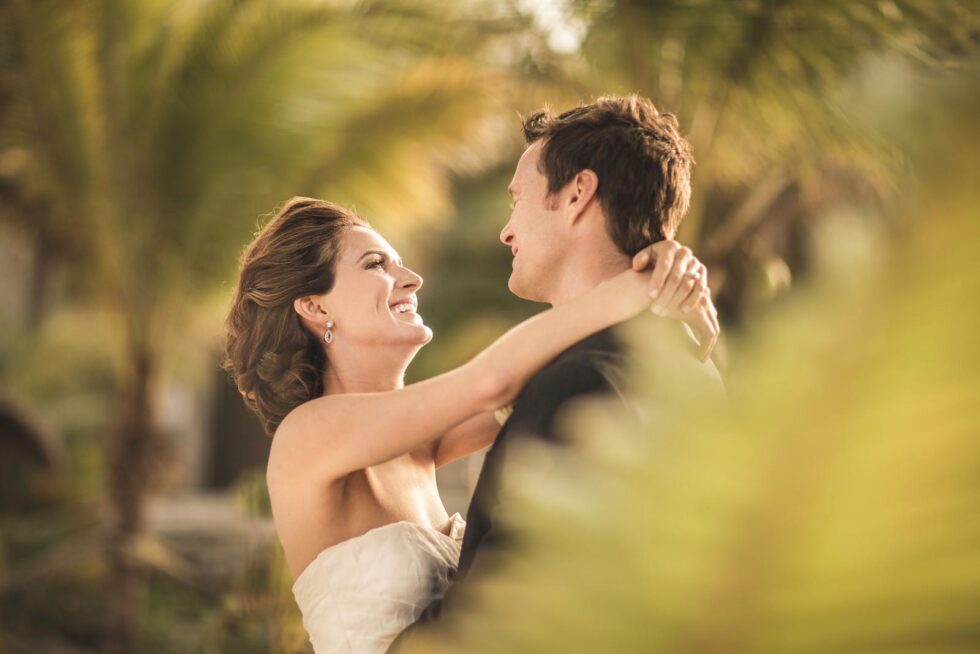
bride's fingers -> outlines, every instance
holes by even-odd
[[[642,271],[648,267],[651,261],[652,255],[652,246],[648,246],[635,255],[632,260],[632,269],[637,272]]]
[[[707,269],[705,265],[698,262],[698,265],[692,269],[692,272],[700,274],[700,277],[693,286],[691,291],[680,307],[680,311],[685,314],[694,311],[703,299],[710,300],[710,291],[707,280]]]
[[[666,300],[664,307],[663,315],[670,315],[675,311],[680,310],[682,303],[697,306],[697,301],[701,294],[700,283],[701,279],[699,270],[702,266],[697,260],[692,257],[687,269],[683,273],[676,291],[673,296]]]
[[[693,256],[689,248],[680,247],[676,254],[670,262],[670,266],[652,308],[653,312],[659,315],[666,315],[668,305],[681,286]],[[655,279],[662,263],[658,260],[654,275]],[[682,300],[688,293],[684,292]],[[664,268],[668,268],[665,261]]]
[[[651,298],[657,298],[662,294],[664,285],[673,266],[675,257],[680,248],[662,246],[663,250],[657,253],[655,264],[648,286],[649,294]],[[665,241],[660,241],[661,244],[668,243]]]
[[[699,359],[703,361],[705,358],[705,352],[711,340],[712,327],[710,321],[705,313],[699,310],[691,320],[687,323],[693,332],[698,344],[698,353]]]
[[[698,313],[698,318],[696,322],[696,331],[699,336],[700,352],[700,360],[703,362],[707,361],[717,342],[719,334],[716,321],[712,317],[709,310],[705,307],[701,307]]]

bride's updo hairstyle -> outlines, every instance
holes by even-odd
[[[267,434],[271,436],[286,415],[295,407],[323,394],[326,359],[322,340],[307,330],[293,305],[296,298],[330,292],[335,282],[336,262],[344,232],[354,225],[368,226],[352,212],[336,204],[316,199],[294,197],[285,203],[245,249],[241,259],[239,280],[226,322],[226,344],[222,367],[229,372],[248,407],[258,415]]]

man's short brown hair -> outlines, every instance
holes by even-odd
[[[679,134],[677,120],[673,114],[659,112],[649,99],[632,95],[624,97],[601,97],[591,104],[575,108],[555,116],[547,109],[536,112],[524,121],[523,129],[527,145],[542,140],[539,171],[547,177],[549,195],[558,192],[585,168],[594,171],[599,179],[596,195],[606,216],[608,233],[617,247],[631,256],[649,244],[674,236],[690,202],[690,170],[693,160],[688,142]]]

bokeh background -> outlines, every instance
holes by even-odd
[[[513,522],[534,546],[475,591],[472,612],[420,652],[980,652],[980,309],[980,127],[980,7],[974,0],[623,0],[458,0],[1,0],[0,19],[0,652],[309,652],[268,513],[263,468],[269,442],[217,364],[240,251],[275,206],[294,194],[323,197],[351,206],[374,225],[425,278],[419,307],[436,336],[409,369],[411,382],[460,364],[517,321],[541,309],[508,295],[509,251],[496,240],[508,214],[506,187],[522,148],[519,117],[545,105],[562,110],[604,94],[641,93],[677,115],[697,157],[692,207],[679,236],[706,264],[726,335],[714,358],[727,377],[733,411],[661,414],[664,404],[684,409],[692,396],[657,344],[656,318],[635,325],[635,398],[658,419],[638,426],[600,406],[585,407],[568,426],[582,445],[564,454],[528,450]],[[465,512],[479,456],[440,469],[440,487],[449,510]]]

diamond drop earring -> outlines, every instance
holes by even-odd
[[[323,336],[324,341],[328,344],[332,343],[333,339],[332,327],[334,326],[335,322],[329,319],[326,323],[326,330]]]

